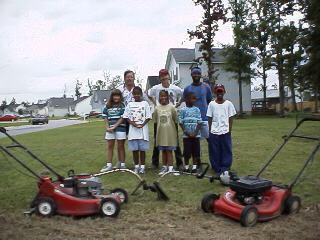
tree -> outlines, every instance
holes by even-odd
[[[200,23],[195,30],[187,30],[190,40],[195,38],[201,40],[201,45],[200,49],[202,52],[203,57],[208,67],[208,73],[209,81],[214,85],[215,81],[214,75],[217,70],[214,67],[212,62],[215,52],[214,54],[213,48],[214,38],[219,27],[219,22],[226,22],[226,9],[222,1],[223,0],[192,0],[196,6],[200,5],[204,11],[202,19]]]
[[[284,35],[284,46],[286,51],[283,56],[284,58],[284,76],[285,84],[289,87],[291,94],[292,102],[294,111],[297,111],[297,105],[295,99],[296,95],[295,92],[297,80],[297,74],[299,70],[301,63],[303,59],[302,54],[304,53],[300,45],[297,49],[297,45],[299,40],[299,30],[292,21],[289,26],[284,26],[282,30],[282,34]]]
[[[135,85],[136,85],[142,88],[143,78],[141,77],[139,71],[138,73],[138,69],[136,69],[134,70],[135,78]]]
[[[96,90],[105,90],[106,88],[106,82],[102,80],[97,80],[95,84],[93,85],[93,89]]]
[[[271,17],[270,22],[272,31],[271,32],[271,44],[273,51],[273,55],[271,59],[271,63],[273,67],[277,70],[279,83],[280,112],[280,117],[284,117],[284,107],[285,95],[284,86],[285,82],[284,67],[284,57],[283,53],[285,46],[285,29],[283,28],[284,24],[284,18],[294,12],[294,5],[295,5],[294,1],[288,0],[282,0],[280,1],[269,1],[272,3],[270,7],[271,7]]]
[[[4,110],[7,106],[7,101],[5,100],[3,100],[1,105],[0,106],[0,110],[3,111],[4,111]]]
[[[253,51],[250,47],[250,42],[247,40],[250,39],[247,23],[247,19],[248,13],[250,8],[248,4],[245,0],[229,0],[232,16],[229,20],[233,22],[234,45],[229,45],[224,48],[225,63],[224,67],[227,71],[235,73],[232,77],[237,80],[238,84],[239,94],[239,115],[242,116],[243,114],[242,87],[243,83],[250,83],[254,72],[251,67],[255,60],[254,56]]]
[[[120,75],[117,75],[112,78],[110,83],[106,85],[108,86],[107,88],[108,90],[112,90],[118,88],[123,82],[123,81]]]
[[[13,97],[9,105],[15,105],[16,103],[16,101],[14,97]]]
[[[251,46],[256,49],[257,63],[257,76],[262,78],[263,84],[262,83],[263,99],[263,108],[266,109],[266,102],[267,80],[267,71],[271,69],[271,63],[270,65],[271,56],[271,52],[267,45],[270,43],[270,36],[272,30],[270,26],[271,13],[270,9],[272,4],[270,0],[250,0],[251,10],[249,13],[250,17],[250,27],[249,29],[251,38],[249,38]]]
[[[105,80],[107,88],[107,90],[111,90],[115,89],[119,87],[123,81],[120,75],[115,75],[117,76],[112,77],[109,71],[103,71],[104,80]]]
[[[23,109],[19,109],[18,112],[19,115],[23,115]]]
[[[89,77],[87,80],[87,86],[89,89],[88,95],[91,96],[93,95],[93,88],[94,90],[93,85],[92,81],[90,81]]]
[[[76,99],[79,99],[81,97],[82,93],[81,94],[80,90],[82,86],[82,82],[81,84],[80,82],[77,78],[77,80],[75,88],[75,93]]]
[[[319,45],[320,39],[320,18],[319,14],[320,10],[320,2],[317,0],[300,0],[299,2],[301,7],[304,14],[304,20],[307,26],[304,30],[304,36],[302,42],[305,48],[307,56],[306,60],[306,64],[303,66],[306,79],[310,84],[315,96],[315,111],[318,112],[318,100],[320,92],[320,43]]]

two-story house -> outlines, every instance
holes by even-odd
[[[196,43],[194,49],[182,48],[170,48],[167,55],[165,67],[169,71],[172,81],[172,83],[182,88],[184,88],[188,85],[192,83],[192,79],[190,73],[190,69],[194,66],[198,66],[202,69],[203,77],[207,77],[207,67],[206,63],[202,60],[202,53],[199,48],[200,48],[200,43]],[[226,93],[225,98],[231,100],[238,111],[239,109],[239,88],[237,80],[233,78],[234,73],[226,71],[223,66],[225,61],[225,59],[222,53],[223,49],[219,48],[214,48],[211,50],[215,53],[212,60],[213,62],[214,68],[218,70],[216,73],[217,79],[216,83],[220,83],[224,85],[226,89]],[[243,100],[243,106],[244,112],[251,113],[251,88],[250,83],[242,85]]]

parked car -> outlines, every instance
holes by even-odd
[[[89,114],[89,117],[93,118],[95,118],[93,117],[98,118],[102,116],[102,113],[93,111],[92,110]]]
[[[31,116],[31,114],[21,114],[23,115],[19,115],[20,120],[22,118],[30,118]]]
[[[10,114],[8,114],[6,115],[0,116],[0,121],[16,121],[18,118],[18,116]]]
[[[48,124],[49,121],[48,116],[42,115],[35,115],[37,116],[33,116],[30,121],[32,125],[40,124],[40,123],[44,124]]]

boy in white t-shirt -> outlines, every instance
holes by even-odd
[[[216,96],[215,100],[211,101],[208,107],[207,114],[209,126],[209,147],[213,153],[210,156],[210,161],[211,165],[214,170],[218,175],[225,174],[225,172],[229,170],[232,164],[232,147],[231,134],[233,118],[236,114],[235,106],[229,101],[224,99],[225,89],[222,84],[217,84],[214,88],[214,92]]]
[[[149,148],[149,137],[148,122],[152,117],[150,109],[148,102],[142,100],[143,93],[141,87],[134,87],[132,91],[133,97],[135,101],[133,102],[129,102],[125,109],[123,116],[124,119],[127,119],[128,123],[130,124],[128,136],[128,149],[133,152],[133,158],[135,166],[134,172],[144,174],[145,172],[145,153]]]

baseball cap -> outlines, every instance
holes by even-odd
[[[201,72],[201,68],[197,67],[193,67],[191,70],[191,75],[194,74],[200,74],[201,76],[202,70]]]
[[[167,69],[161,69],[159,72],[159,77],[167,75],[169,75],[169,73]]]

